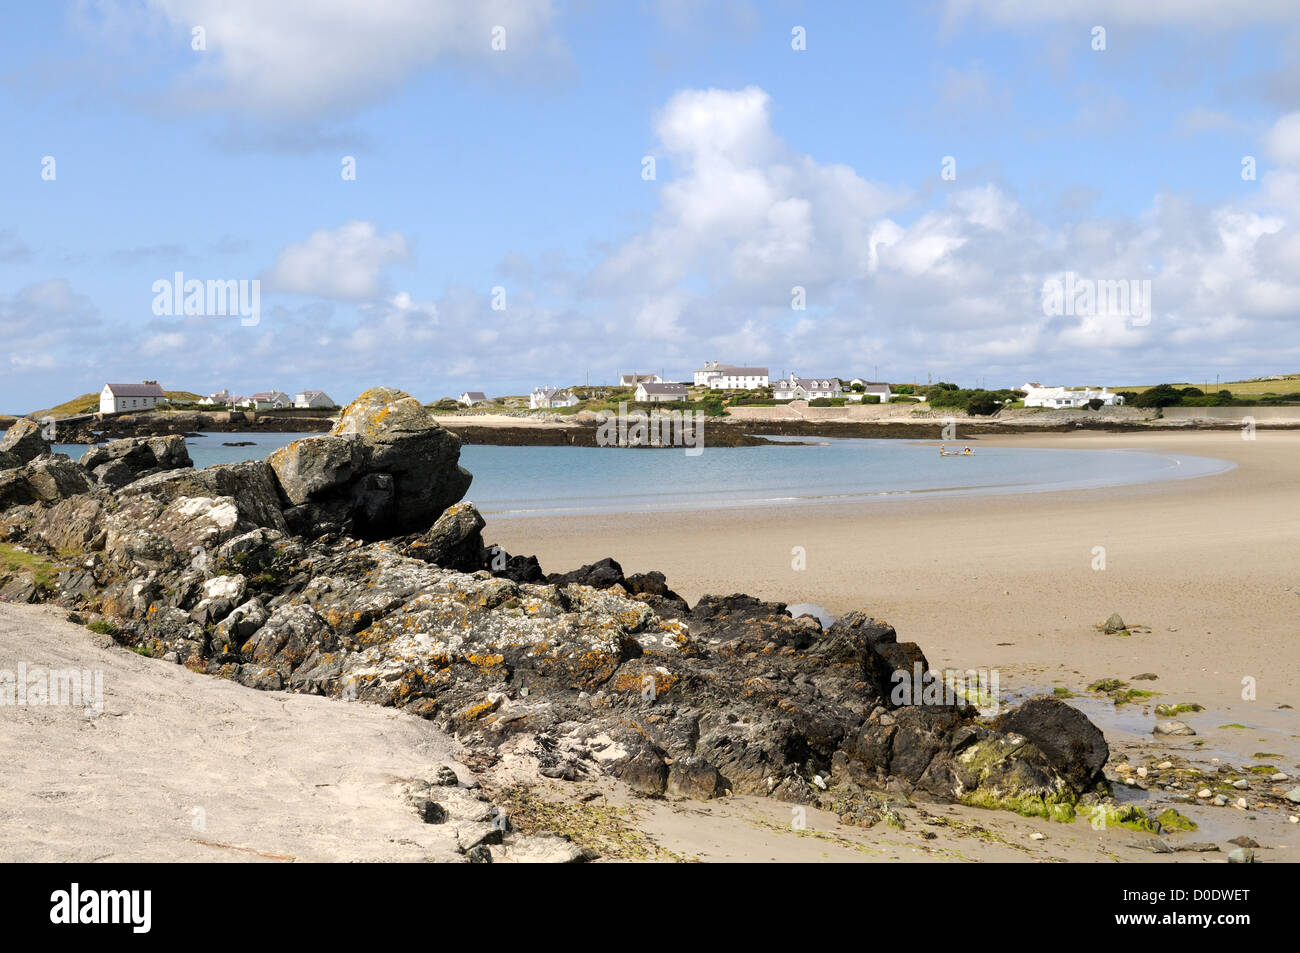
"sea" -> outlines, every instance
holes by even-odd
[[[682,449],[642,449],[465,445],[460,463],[475,476],[467,496],[487,516],[542,516],[714,509],[743,506],[790,505],[939,496],[1078,490],[1209,476],[1234,468],[1231,462],[1212,458],[1143,450],[1005,448],[974,445],[970,456],[939,456],[937,445],[906,440],[801,437],[778,440],[774,446],[708,448],[693,456]],[[186,441],[195,466],[263,459],[274,450],[304,435],[291,433],[205,433]],[[78,459],[87,447],[60,444],[54,449]],[[248,442],[249,446],[224,446],[234,442]]]

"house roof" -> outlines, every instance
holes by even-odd
[[[887,392],[891,389],[887,383],[879,383],[863,382],[862,386],[864,392],[875,393],[880,393]]]
[[[683,394],[687,392],[685,385],[678,383],[655,383],[641,382],[638,386],[648,394],[674,395]]]
[[[158,384],[130,383],[107,383],[106,386],[114,396],[123,397],[165,397],[165,393]]]
[[[323,390],[307,390],[299,393],[297,396],[309,398],[317,396],[327,396]]]
[[[251,395],[250,399],[257,400],[270,400],[279,397],[287,397],[287,395],[277,391],[273,391],[269,392],[259,392]]]
[[[719,365],[716,370],[726,376],[767,376],[769,369],[766,367],[746,367],[727,365]]]
[[[471,391],[467,391],[462,395],[474,400],[486,400],[486,396],[483,392]]]
[[[790,389],[797,384],[806,390],[813,389],[840,388],[840,382],[838,378],[796,378],[778,380],[773,389]]]

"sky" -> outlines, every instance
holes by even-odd
[[[681,380],[708,359],[807,375],[1006,386],[1231,380],[1300,370],[1300,10],[1292,0],[1042,0],[936,0],[905,4],[728,0],[387,0],[78,0],[4,6],[0,26],[0,411],[35,411],[116,381],[152,380],[192,392],[324,389],[340,402],[381,383],[429,400],[475,389],[495,396],[651,371]],[[167,313],[159,287],[181,281],[258,283],[257,315]],[[1053,287],[1112,291],[1054,306]]]

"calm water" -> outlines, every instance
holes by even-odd
[[[973,457],[940,457],[935,446],[892,440],[801,438],[816,441],[813,446],[771,446],[709,449],[691,458],[680,450],[633,450],[608,448],[463,446],[460,462],[475,475],[468,496],[484,514],[535,515],[718,508],[730,506],[894,498],[909,494],[966,494],[1078,489],[1203,476],[1231,470],[1232,463],[1209,458],[1125,450],[1049,450],[976,446]],[[263,458],[273,450],[304,435],[296,434],[209,434],[187,441],[196,466]],[[85,447],[63,446],[56,448],[78,459]],[[253,441],[253,447],[223,447],[229,441]]]

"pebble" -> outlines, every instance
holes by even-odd
[[[1295,815],[1288,816],[1288,822],[1292,824],[1300,823],[1300,818]]]
[[[1284,795],[1290,802],[1300,804],[1300,786],[1297,786]]]
[[[1238,798],[1233,807],[1240,809],[1246,809],[1248,806],[1247,802],[1245,798]]]
[[[1214,797],[1213,802],[1215,806],[1226,806],[1229,800],[1223,795],[1218,795]]]
[[[1244,779],[1239,779],[1233,782],[1233,787],[1237,789],[1249,789],[1249,782]]]
[[[1195,730],[1185,723],[1180,721],[1172,720],[1158,722],[1153,729],[1153,734],[1167,735],[1191,736],[1196,735]]]
[[[1196,796],[1199,798],[1209,798],[1212,793],[1210,789],[1206,788],[1202,788],[1202,789],[1198,791]]]
[[[1158,769],[1163,770],[1169,769],[1173,767],[1173,763],[1169,761],[1165,761],[1158,764],[1157,767]]]
[[[1146,767],[1138,767],[1137,772],[1138,776],[1144,778],[1148,776],[1148,771]]]
[[[1255,863],[1255,855],[1253,850],[1248,848],[1236,848],[1228,854],[1228,863]]]
[[[822,790],[826,790],[827,785],[824,779],[819,775],[815,775],[813,778],[813,784]]]
[[[1270,780],[1277,782],[1289,780],[1289,776],[1283,772],[1279,772],[1271,776]]]
[[[1037,841],[1045,839],[1045,835],[1039,832],[1034,832],[1029,835],[1030,839]]]

